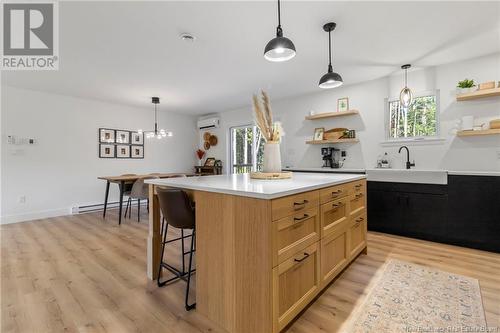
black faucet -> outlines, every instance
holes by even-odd
[[[401,151],[403,148],[406,149],[407,154],[406,169],[410,169],[413,166],[415,166],[415,162],[411,163],[410,161],[409,154],[409,150],[407,146],[401,146],[399,149],[398,153],[401,153]]]

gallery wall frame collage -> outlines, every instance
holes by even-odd
[[[99,158],[114,158],[125,159],[129,158],[134,159],[144,159],[144,133],[133,131],[104,128],[99,128],[98,132],[99,150]]]

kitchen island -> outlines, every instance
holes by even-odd
[[[252,332],[279,332],[292,320],[353,260],[362,252],[366,253],[366,182],[364,174],[318,174],[294,173],[291,179],[270,181],[250,179],[249,174],[146,180],[150,185],[150,218],[149,222],[147,274],[150,279],[156,279],[160,256],[160,210],[155,187],[179,188],[187,191],[196,203],[196,311],[204,315],[231,333]]]

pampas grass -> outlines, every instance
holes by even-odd
[[[262,103],[256,95],[253,95],[253,105],[255,116],[255,121],[257,126],[260,130],[266,142],[273,141],[279,141],[284,134],[282,127],[280,122],[273,123],[272,111],[271,109],[269,96],[266,92],[262,91],[261,94]]]

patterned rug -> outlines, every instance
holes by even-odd
[[[388,262],[364,301],[341,331],[348,333],[373,332],[483,332],[487,328],[478,280],[468,277],[454,274],[407,262],[392,259]]]

